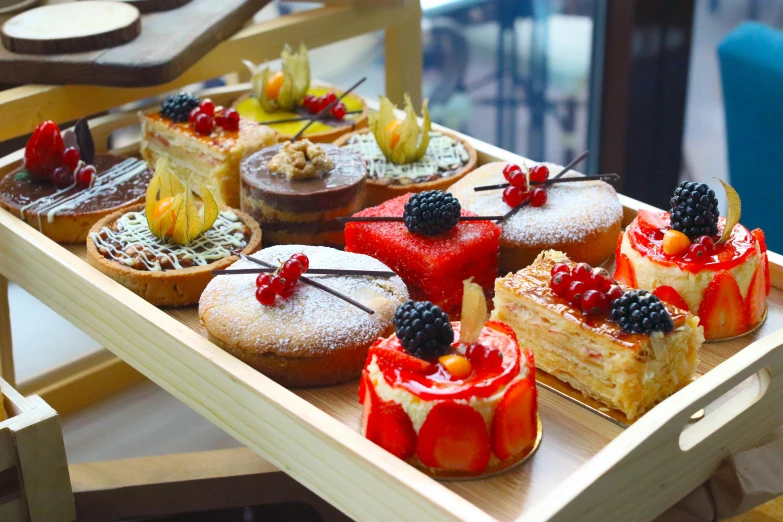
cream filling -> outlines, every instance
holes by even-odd
[[[637,287],[651,292],[661,286],[670,286],[676,290],[687,304],[691,313],[697,314],[705,291],[718,271],[705,269],[695,273],[681,269],[678,265],[664,266],[641,254],[632,247],[628,234],[624,233],[621,245],[621,252],[627,256],[634,270]],[[761,256],[758,250],[746,261],[728,270],[736,281],[744,300],[748,292],[752,279],[761,260]]]

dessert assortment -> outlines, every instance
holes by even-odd
[[[193,191],[197,188],[192,180],[185,186],[171,171],[166,160],[161,158],[157,165],[155,175],[147,188],[145,205],[119,211],[107,216],[94,225],[87,240],[88,261],[97,269],[153,304],[169,306],[178,306],[196,303],[212,276],[211,271],[229,266],[240,253],[253,253],[260,247],[261,231],[257,223],[245,213],[225,207],[221,209],[207,187],[201,184],[197,187],[203,203],[198,205]]]
[[[371,256],[383,262],[403,278],[413,299],[433,302],[451,315],[458,315],[461,309],[463,287],[462,281],[472,277],[490,296],[497,276],[498,242],[501,229],[489,220],[462,209],[458,201],[446,192],[435,190],[421,193],[403,195],[355,214],[356,222],[348,222],[345,227],[346,250]],[[465,221],[472,216],[478,221]]]
[[[642,210],[618,240],[616,251],[616,277],[625,284],[650,291],[664,300],[699,316],[707,341],[729,338],[754,330],[765,319],[767,307],[766,298],[770,291],[769,265],[763,231],[756,229],[751,232],[740,224],[740,200],[734,189],[724,183],[729,201],[729,212],[725,218],[719,216],[717,194],[705,184],[683,182],[673,193],[670,212],[657,212]]]
[[[203,293],[199,302],[199,318],[215,344],[279,383],[293,387],[326,385],[356,378],[360,373],[369,348],[379,336],[386,336],[393,331],[392,322],[396,308],[408,298],[408,293],[400,277],[371,273],[389,271],[388,266],[367,256],[340,251],[332,248],[300,245],[272,246],[233,264],[228,272],[258,267],[254,259],[275,268],[280,267],[278,274],[256,273],[216,276]],[[302,283],[299,278],[306,278],[339,293],[364,306],[368,311],[317,286]],[[368,274],[360,275],[334,273],[316,274],[317,269],[346,269]],[[307,260],[304,266],[299,258]]]
[[[524,165],[516,165],[503,162],[493,162],[479,167],[449,188],[465,209],[480,214],[508,214],[513,208],[519,210],[499,224],[501,228],[499,269],[501,273],[508,273],[530,265],[542,251],[553,249],[564,252],[573,260],[599,265],[612,255],[620,231],[623,214],[622,206],[613,187],[607,183],[597,180],[553,184],[549,187],[532,185],[531,181],[541,183],[565,169],[553,164],[528,162]],[[511,185],[501,189],[476,191],[477,187],[504,185],[504,181]],[[580,174],[569,172],[563,175],[563,179],[576,178]],[[526,201],[530,204],[519,209]]]
[[[240,167],[241,179],[241,208],[259,222],[264,231],[265,244],[309,244],[342,248],[345,244],[343,226],[335,218],[353,214],[363,207],[366,172],[366,166],[357,154],[331,144],[313,144],[307,139],[269,147],[255,153],[243,160]]]
[[[277,143],[279,135],[272,129],[240,116],[236,110],[217,106],[209,99],[202,100],[190,93],[180,93],[168,97],[162,104],[160,111],[140,114],[142,126],[141,155],[150,165],[155,165],[158,159],[165,157],[176,175],[184,179],[191,178],[213,190],[222,203],[233,208],[239,208],[239,164],[244,157],[263,148]]]
[[[361,378],[359,400],[363,404],[362,431],[366,437],[394,455],[430,475],[440,478],[471,478],[507,469],[530,455],[540,441],[540,428],[537,416],[537,396],[533,355],[529,349],[520,347],[512,330],[502,322],[488,321],[484,291],[479,285],[466,281],[461,322],[451,322],[448,314],[432,303],[408,301],[397,308],[394,316],[395,334],[378,340],[371,348]]]
[[[311,85],[310,68],[306,47],[302,44],[297,52],[293,52],[287,45],[281,54],[282,61],[281,70],[273,71],[267,66],[256,65],[246,60],[243,61],[251,73],[251,94],[240,98],[234,103],[234,107],[242,116],[271,127],[277,131],[283,140],[288,140],[302,132],[302,136],[313,142],[329,143],[344,134],[367,125],[367,108],[362,98],[325,84]],[[316,115],[318,120],[310,123]]]
[[[688,383],[697,366],[698,350],[704,339],[699,319],[683,309],[662,301],[647,291],[633,289],[617,284],[604,269],[592,267],[586,263],[574,263],[561,252],[550,250],[541,253],[532,265],[497,280],[492,318],[510,324],[522,344],[530,346],[534,353],[537,367],[567,383],[580,392],[624,413],[628,419],[634,419]]]
[[[445,189],[473,169],[477,160],[476,151],[469,143],[456,135],[445,131],[432,131],[425,99],[422,109],[423,122],[420,126],[410,100],[406,94],[405,105],[405,117],[402,121],[396,118],[394,105],[385,97],[380,97],[380,111],[369,115],[369,129],[347,134],[336,140],[336,144],[359,154],[368,165],[367,204],[373,206],[407,193],[441,189]]]
[[[89,230],[96,222],[108,214],[139,204],[143,200],[152,172],[142,160],[109,154],[95,154],[91,136],[86,122],[82,119],[77,125],[78,135],[71,131],[61,134],[59,127],[53,121],[45,121],[36,128],[25,147],[23,165],[0,179],[0,206],[16,215],[51,239],[59,243],[82,243],[86,238]]]

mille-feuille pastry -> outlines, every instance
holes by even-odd
[[[266,245],[285,244],[306,244],[341,248],[345,246],[344,227],[335,218],[350,215],[363,207],[366,172],[365,165],[359,156],[349,151],[330,144],[314,144],[306,139],[277,145],[264,149],[246,158],[241,165],[241,208],[259,222],[264,231],[264,241]]]
[[[460,202],[464,208],[481,215],[504,215],[529,197],[531,203],[500,224],[501,228],[499,269],[502,274],[528,266],[544,250],[553,249],[564,252],[573,260],[598,265],[611,256],[621,229],[623,208],[613,187],[602,181],[590,181],[575,183],[560,183],[543,189],[529,185],[520,188],[512,186],[502,190],[474,191],[476,187],[507,183],[512,176],[529,176],[530,181],[543,182],[563,168],[549,163],[538,163],[526,160],[522,167],[504,162],[489,163],[473,171],[448,189]],[[564,176],[572,177],[581,175],[570,171]]]
[[[728,217],[719,217],[718,202],[714,192],[705,184],[684,181],[674,192],[669,213],[641,210],[636,218],[626,229],[617,245],[615,278],[628,285],[650,291],[662,299],[698,315],[707,341],[734,337],[754,329],[764,320],[767,309],[766,297],[770,292],[769,264],[764,234],[760,228],[750,231],[739,223],[740,213],[739,195],[726,184],[727,193],[731,194]]]
[[[239,164],[244,157],[267,146],[277,143],[278,139],[277,133],[272,129],[240,116],[236,110],[230,108],[216,107],[210,99],[201,100],[193,94],[181,93],[168,97],[163,103],[160,111],[140,115],[142,126],[141,155],[151,165],[155,165],[158,159],[166,157],[174,173],[183,179],[193,179],[211,189],[224,205],[235,208],[239,208]]]
[[[532,352],[526,348],[521,349],[512,330],[506,324],[487,320],[486,303],[480,286],[465,289],[466,304],[480,300],[481,306],[462,311],[463,321],[450,323],[448,315],[431,303],[409,301],[398,308],[395,315],[396,335],[378,340],[370,349],[360,386],[359,399],[363,406],[362,431],[366,437],[397,457],[433,476],[441,478],[470,478],[505,470],[527,457],[535,448],[540,436],[537,418],[537,394]]]
[[[368,165],[367,196],[366,206],[374,206],[409,192],[421,192],[431,190],[444,190],[476,167],[477,155],[475,149],[466,141],[455,134],[440,130],[432,132],[426,99],[422,108],[423,122],[420,127],[409,97],[406,95],[405,106],[406,118],[401,121],[395,118],[394,106],[387,98],[381,97],[380,112],[369,114],[369,129],[347,134],[335,140],[335,144],[346,148],[359,154]]]
[[[9,173],[0,180],[0,205],[58,243],[80,243],[85,240],[91,227],[104,216],[141,203],[152,174],[146,163],[138,159],[109,154],[95,154],[86,122],[80,121],[77,127],[82,138],[81,146],[69,130],[65,135],[71,143],[66,144],[57,125],[51,121],[45,121],[37,127],[26,145],[23,166]]]
[[[562,252],[544,251],[530,267],[496,280],[493,318],[507,323],[514,329],[521,344],[530,346],[534,352],[536,367],[571,385],[581,393],[625,414],[628,419],[634,419],[690,382],[698,361],[698,350],[704,339],[698,318],[688,312],[660,300],[648,291],[630,289],[616,284],[602,267],[593,269],[585,263],[574,264]]]
[[[288,45],[281,54],[282,63],[280,71],[273,71],[267,66],[243,60],[251,74],[251,92],[235,101],[233,106],[242,116],[268,125],[279,133],[281,140],[288,140],[302,131],[302,137],[318,143],[330,143],[343,134],[365,127],[367,123],[367,108],[362,98],[354,93],[345,94],[341,89],[322,83],[312,85],[310,77],[310,67],[306,47],[302,43],[298,52],[292,52]],[[311,119],[334,102],[338,102],[315,121]]]
[[[395,310],[409,295],[400,277],[383,277],[376,275],[310,274],[309,269],[338,269],[360,271],[389,271],[388,267],[373,258],[325,247],[297,245],[280,245],[266,248],[250,257],[281,269],[275,274],[246,274],[217,276],[208,286],[199,301],[199,317],[213,342],[228,352],[282,385],[293,387],[327,385],[358,377],[367,356],[368,349],[379,336],[389,335],[394,329],[392,322]],[[303,273],[306,277],[358,302],[369,309],[370,313],[328,292],[299,280]],[[231,269],[259,268],[253,261],[243,259],[232,265]]]
[[[204,203],[197,204],[192,181],[186,187],[170,171],[164,160],[160,160],[153,178],[147,190],[146,205],[119,211],[102,219],[91,229],[87,242],[88,261],[97,269],[153,304],[164,306],[178,306],[196,303],[205,287],[213,277],[212,271],[225,268],[236,260],[239,254],[254,253],[261,245],[261,231],[257,223],[245,213],[225,207],[221,209],[207,187],[198,184],[198,191]]]

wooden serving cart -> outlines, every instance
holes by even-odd
[[[708,478],[727,455],[757,443],[768,432],[783,423],[783,281],[783,256],[769,252],[772,286],[767,321],[755,333],[730,341],[703,345],[698,379],[626,428],[545,387],[539,387],[539,406],[545,434],[538,452],[525,464],[495,477],[457,482],[436,482],[366,440],[360,433],[361,408],[357,399],[357,382],[308,390],[286,390],[211,343],[198,321],[196,307],[156,308],[91,267],[85,260],[85,246],[59,246],[6,211],[0,211],[0,286],[11,280],[100,342],[117,358],[103,353],[70,377],[95,386],[109,375],[144,375],[328,502],[357,520],[571,521],[650,520]],[[122,89],[26,86],[0,93],[0,140],[21,135],[45,118],[62,121],[235,70],[235,56],[257,58],[259,46],[277,51],[290,36],[291,24],[282,19],[267,23],[265,32],[251,26],[214,50],[190,72],[172,84],[152,89]],[[407,63],[411,48],[420,49],[418,19],[421,10],[415,2],[400,7],[359,10],[333,6],[309,15],[296,31],[309,47],[387,26],[387,90],[397,101],[406,89],[419,99],[420,67]],[[109,134],[135,121],[133,112],[98,117],[90,122],[99,151],[104,150]],[[466,136],[461,136],[477,149],[479,164],[495,161],[522,162],[521,157]],[[0,361],[4,375],[11,376],[10,335],[0,335]],[[208,92],[218,104],[232,99],[248,86],[235,86]],[[17,167],[23,159],[21,150],[0,160],[0,176]],[[0,287],[0,332],[8,332],[9,322],[5,288]],[[626,225],[645,204],[622,196]],[[706,414],[693,423],[691,416],[703,408]],[[138,143],[118,152],[135,153]],[[50,397],[61,397],[63,388]]]

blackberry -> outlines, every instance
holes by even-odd
[[[667,333],[671,332],[674,327],[672,319],[665,307],[658,297],[644,290],[632,290],[625,293],[612,303],[611,317],[626,333],[641,334],[649,334],[656,331]]]
[[[431,190],[412,195],[405,205],[403,216],[405,225],[410,232],[423,235],[432,236],[448,231],[458,223],[461,212],[461,206],[458,200],[451,194],[440,190]]]
[[[451,345],[454,341],[454,335],[449,316],[437,306],[430,302],[417,302],[409,300],[397,308],[393,320],[397,337],[405,350],[412,355],[424,359],[432,359],[449,353]]]
[[[718,202],[713,191],[705,183],[683,182],[675,189],[674,194],[670,201],[671,228],[684,234],[693,240],[700,236],[718,236]]]
[[[200,103],[199,98],[192,94],[183,92],[178,94],[167,97],[163,102],[160,113],[163,117],[176,122],[187,122],[192,109],[198,107]]]

